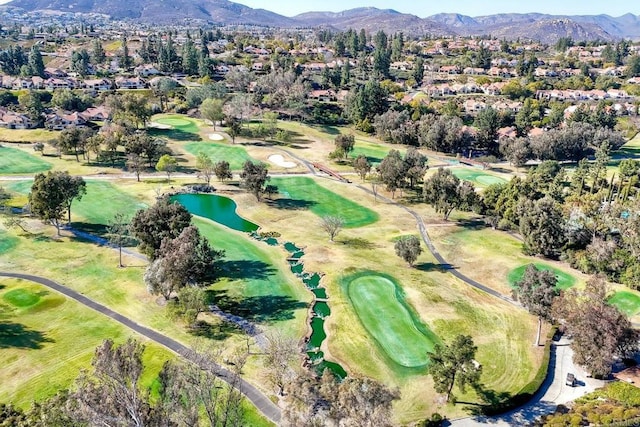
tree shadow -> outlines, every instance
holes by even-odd
[[[330,135],[338,135],[341,133],[339,129],[337,127],[329,125],[316,125],[313,127],[324,133],[326,133]]]
[[[275,272],[275,268],[269,264],[258,260],[222,260],[218,265],[221,271],[221,276],[233,279],[260,280],[267,280]]]
[[[232,297],[223,291],[213,291],[216,305],[224,312],[232,314],[243,318],[252,322],[261,323],[268,323],[293,319],[296,310],[309,307],[305,302],[295,300],[289,296],[269,295],[249,297]]]
[[[193,133],[184,131],[179,129],[164,129],[150,128],[146,130],[150,136],[159,137],[163,137],[179,141],[201,141],[202,139],[197,133]]]
[[[342,243],[347,246],[354,249],[361,249],[372,250],[378,247],[376,244],[368,240],[361,238],[347,238],[345,239],[341,239]]]
[[[288,210],[306,210],[317,204],[316,202],[307,200],[297,199],[283,198],[279,198],[274,200],[269,200],[266,202],[269,206],[277,209]]]
[[[10,348],[31,349],[41,349],[44,343],[54,343],[53,339],[47,337],[43,332],[32,330],[24,325],[6,321],[0,321],[0,349]]]
[[[443,273],[447,270],[446,266],[445,266],[441,264],[429,262],[424,262],[419,264],[415,264],[414,267],[419,270],[425,272],[433,272],[435,271]]]
[[[187,331],[192,335],[213,340],[223,340],[235,334],[242,333],[242,330],[237,326],[231,323],[224,321],[222,321],[216,325],[207,322],[202,320],[198,320],[187,328]]]
[[[487,223],[484,220],[480,219],[460,219],[455,222],[455,224],[469,230],[480,230],[484,229],[488,227]]]
[[[107,235],[108,229],[107,225],[103,224],[98,224],[82,222],[73,222],[69,225],[74,229],[86,233],[103,237]],[[79,236],[78,239],[82,240]]]

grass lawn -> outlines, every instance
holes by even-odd
[[[484,187],[494,184],[500,184],[508,182],[500,177],[495,176],[473,168],[463,167],[459,168],[455,167],[450,169],[454,175],[460,179],[471,182],[476,185]]]
[[[640,313],[640,296],[636,293],[628,291],[617,291],[608,301],[610,304],[616,307],[626,315],[629,316],[633,316]]]
[[[216,162],[224,160],[229,162],[231,170],[241,170],[245,161],[251,161],[256,162],[256,160],[249,156],[249,155],[244,147],[211,142],[188,142],[182,146],[186,151],[195,156],[196,156],[201,152],[203,152],[210,156],[213,161]]]
[[[10,402],[26,410],[33,402],[49,397],[64,388],[70,387],[82,368],[88,370],[96,347],[105,339],[110,338],[117,342],[123,342],[133,333],[123,326],[101,315],[38,284],[17,279],[0,278],[0,351],[4,360],[0,367],[0,402]],[[144,356],[146,369],[143,378],[143,387],[151,387],[165,360],[175,357],[170,352],[155,344],[148,344]]]
[[[534,262],[535,267],[539,270],[551,271],[557,277],[557,289],[564,290],[569,288],[575,285],[577,281],[575,277],[565,272],[546,264],[538,262]],[[520,281],[524,275],[526,269],[529,264],[525,264],[512,270],[508,274],[507,279],[511,287],[515,286],[516,282]]]
[[[81,200],[72,202],[72,219],[80,219],[85,222],[96,225],[108,225],[109,221],[113,219],[116,213],[123,213],[127,218],[131,218],[139,209],[147,208],[147,205],[112,183],[107,181],[87,180],[87,191]],[[17,182],[11,182],[6,186],[9,190],[17,192],[21,194],[29,194],[32,185],[32,181],[19,181]]]
[[[314,179],[307,177],[298,177],[284,178],[279,177],[271,179],[270,183],[277,186],[279,190],[279,198],[272,203],[276,206],[285,209],[307,209],[320,217],[329,215],[342,217],[345,221],[345,228],[353,228],[368,225],[377,221],[379,217],[377,213],[355,202],[333,192],[318,184]]]
[[[43,142],[50,142],[57,139],[59,132],[42,129],[10,129],[0,128],[0,140],[8,142],[20,142],[24,143]]]
[[[195,120],[189,118],[185,116],[178,115],[155,118],[154,121],[161,124],[168,125],[175,129],[179,130],[186,133],[192,133],[196,134],[200,131],[198,125]]]
[[[387,275],[374,272],[363,272],[340,279],[357,314],[364,327],[382,348],[390,359],[402,366],[412,368],[425,367],[429,360],[427,352],[432,351],[438,339],[421,321],[412,308],[407,305],[402,291],[393,278]]]
[[[15,148],[0,146],[0,174],[28,174],[46,171],[51,169],[52,165],[36,156],[27,153],[21,150]]]
[[[387,155],[391,148],[386,147],[381,145],[368,142],[360,140],[356,140],[353,152],[349,153],[349,157],[356,158],[360,155],[364,155],[367,159],[372,165],[376,165],[382,162],[382,161]],[[402,156],[405,150],[401,149]]]

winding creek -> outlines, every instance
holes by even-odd
[[[309,322],[310,332],[305,339],[308,364],[320,373],[327,368],[340,378],[346,377],[347,373],[341,365],[325,359],[321,347],[327,336],[324,327],[325,319],[331,314],[326,289],[321,286],[321,274],[305,272],[302,258],[305,254],[303,249],[290,242],[280,244],[275,237],[262,237],[257,231],[260,226],[239,216],[236,211],[238,205],[231,199],[223,196],[212,194],[175,194],[171,199],[183,205],[191,214],[209,219],[235,230],[250,233],[251,237],[271,246],[281,246],[287,253],[287,260],[291,270],[303,283],[308,290],[314,294],[314,298],[309,315]]]

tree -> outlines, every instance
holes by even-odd
[[[265,351],[266,378],[276,390],[278,396],[283,396],[286,385],[294,377],[295,372],[292,366],[293,362],[299,358],[299,352],[297,340],[287,337],[276,331],[267,335],[267,345]]]
[[[157,257],[162,241],[166,238],[172,239],[177,237],[181,233],[183,229],[189,226],[191,221],[191,214],[180,204],[171,202],[168,197],[162,197],[151,207],[145,210],[139,210],[132,219],[130,226],[131,233],[140,243],[140,247],[143,252],[153,260]]]
[[[366,175],[370,172],[371,168],[371,164],[368,160],[366,156],[360,154],[353,162],[353,166],[355,170],[360,176],[363,181],[366,177]]]
[[[67,172],[55,171],[57,172],[40,173],[35,176],[29,197],[29,201],[32,212],[38,217],[44,221],[48,221],[56,227],[59,236],[60,232],[61,221],[65,211],[68,212],[68,222],[71,223],[71,205],[74,200],[81,199],[86,192],[86,184],[83,178],[70,176]]]
[[[411,268],[415,262],[420,254],[422,253],[422,249],[420,245],[420,239],[415,236],[401,236],[396,242],[394,246],[395,252],[397,256],[401,257]]]
[[[223,160],[215,163],[213,171],[216,177],[219,181],[223,182],[228,179],[232,179],[233,177],[232,171],[231,171],[229,162]]]
[[[344,157],[346,159],[351,151],[353,151],[355,144],[355,139],[354,135],[350,134],[349,135],[339,134],[335,139],[336,151],[342,154]]]
[[[196,168],[198,171],[198,178],[203,179],[209,186],[212,177],[215,171],[214,163],[213,162],[208,154],[204,152],[199,152],[196,159]]]
[[[410,147],[405,154],[403,161],[403,167],[405,171],[406,178],[408,178],[410,188],[414,188],[417,181],[422,179],[428,168],[427,163],[427,157],[421,153],[414,147]]]
[[[216,130],[216,123],[223,120],[225,115],[223,109],[224,101],[220,99],[216,99],[206,98],[202,103],[200,107],[200,112],[203,119],[208,120],[212,123],[214,131]]]
[[[560,250],[566,241],[566,237],[563,217],[560,208],[554,200],[547,196],[534,202],[530,200],[523,200],[518,207],[518,211],[520,214],[520,232],[524,239],[524,253],[532,255],[542,255],[546,257],[555,258],[560,254]]]
[[[551,321],[552,319],[551,309],[555,298],[559,296],[559,292],[556,287],[557,283],[557,278],[553,272],[546,270],[540,270],[533,264],[529,264],[526,268],[522,279],[515,283],[515,293],[522,304],[530,313],[538,317],[538,330],[536,338],[536,345],[540,346],[540,340],[542,320]]]
[[[96,64],[101,64],[105,62],[106,58],[106,54],[101,41],[97,38],[92,41],[92,47],[91,56]]]
[[[116,213],[107,226],[107,237],[111,245],[117,247],[119,252],[119,267],[123,268],[122,257],[122,249],[124,245],[128,244],[130,240],[129,233],[129,222],[123,213]]]
[[[28,63],[30,71],[32,76],[38,76],[44,78],[45,76],[45,68],[43,60],[41,53],[37,44],[34,44],[31,49],[29,53],[28,59]]]
[[[172,156],[168,154],[165,154],[161,156],[156,165],[156,170],[160,172],[165,172],[167,175],[167,182],[170,182],[170,178],[172,173],[177,169],[177,160]]]
[[[128,153],[127,156],[126,165],[129,170],[133,171],[136,176],[137,181],[140,182],[140,177],[141,173],[144,169],[144,164],[142,156],[136,153]]]
[[[241,123],[237,120],[231,117],[228,121],[228,132],[229,134],[232,138],[232,143],[236,143],[235,142],[236,137],[240,135],[242,128],[242,127]]]
[[[150,294],[161,294],[168,302],[172,293],[188,285],[195,285],[212,279],[216,273],[215,262],[223,256],[223,252],[213,250],[205,237],[201,236],[196,226],[188,226],[175,238],[168,237],[163,239],[157,257],[150,265],[144,275],[144,279]]]
[[[152,90],[155,96],[159,97],[160,103],[160,110],[164,111],[165,102],[172,92],[178,87],[178,83],[175,79],[167,77],[161,77],[156,80],[152,86]]]
[[[84,152],[86,141],[91,134],[91,131],[86,128],[73,127],[62,130],[55,144],[56,148],[66,152],[70,151],[74,153],[77,162],[79,162],[79,151]]]
[[[254,163],[250,161],[246,161],[243,166],[243,170],[240,175],[244,186],[255,196],[258,201],[260,201],[266,183],[270,178],[268,175],[268,171],[266,167],[263,163]]]
[[[330,242],[334,243],[334,239],[344,226],[345,222],[342,217],[334,216],[322,216],[320,224],[322,229],[328,234],[330,238]]]
[[[404,180],[405,174],[404,163],[401,155],[398,150],[391,150],[377,168],[379,173],[381,182],[384,183],[388,191],[391,191],[393,198],[397,189],[401,187]]]
[[[478,203],[479,199],[472,184],[465,181],[461,181],[448,169],[439,168],[437,172],[429,178],[425,180],[423,190],[423,197],[425,202],[432,205],[437,213],[442,213],[443,219],[447,220],[449,216],[455,209],[466,210],[470,210]]]
[[[208,311],[206,290],[201,287],[195,286],[186,286],[178,290],[177,297],[170,302],[170,307],[173,315],[183,320],[190,328],[194,328],[196,325],[198,314]]]
[[[132,338],[118,347],[111,339],[104,341],[96,350],[92,363],[93,370],[91,374],[86,373],[80,376],[76,382],[76,391],[72,393],[71,399],[74,403],[73,417],[75,422],[82,422],[91,425],[123,425],[141,427],[151,424],[150,413],[150,406],[147,395],[141,392],[141,386],[140,381],[143,370],[142,356],[144,352],[145,346]]]
[[[467,385],[476,386],[478,385],[481,373],[481,366],[474,360],[477,349],[470,336],[461,335],[457,335],[449,345],[437,343],[433,352],[428,353],[430,360],[429,373],[432,377],[434,381],[435,389],[438,393],[446,393],[446,398],[449,402],[455,384],[463,393]]]
[[[478,129],[477,139],[479,146],[489,151],[493,154],[499,154],[497,148],[496,139],[497,141],[497,131],[500,127],[500,117],[497,111],[491,107],[487,107],[479,112],[474,120],[474,124]]]
[[[555,301],[553,309],[554,317],[562,320],[563,327],[573,336],[572,347],[574,351],[573,361],[583,366],[596,377],[606,377],[610,372],[615,357],[627,357],[638,349],[638,334],[633,329],[627,317],[616,308],[608,303],[609,293],[603,277],[595,276],[588,281],[584,290],[572,289],[565,292]]]

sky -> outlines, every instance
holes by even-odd
[[[521,13],[534,12],[567,15],[588,15],[607,14],[615,17],[628,13],[640,15],[640,2],[631,0],[521,0],[450,0],[445,2],[429,0],[274,0],[231,0],[255,8],[263,8],[287,16],[292,16],[303,12],[314,11],[328,11],[337,12],[358,7],[376,7],[382,9],[394,9],[400,12],[413,14],[423,18],[435,14],[444,12],[451,13],[458,13],[470,16],[477,16],[501,13]]]

